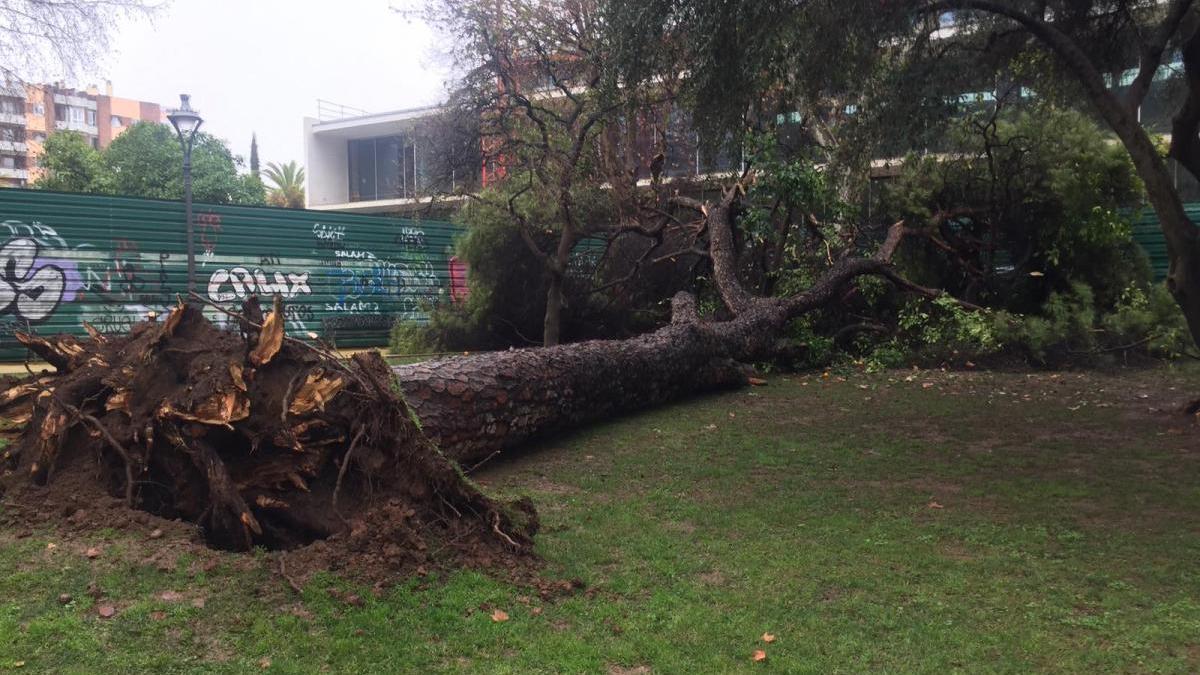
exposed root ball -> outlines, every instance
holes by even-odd
[[[400,394],[389,368],[377,353],[362,353],[345,362],[319,348],[283,336],[283,309],[278,298],[264,319],[256,303],[246,305],[239,333],[218,329],[194,306],[181,304],[164,321],[139,323],[126,335],[115,337],[93,333],[89,340],[19,336],[34,351],[58,369],[59,374],[25,381],[0,394],[0,406],[32,405],[32,417],[18,444],[3,457],[9,493],[54,483],[59,477],[82,472],[103,490],[155,514],[197,523],[211,545],[230,549],[291,548],[341,533],[348,540],[385,536],[379,545],[407,562],[420,563],[431,551],[468,553],[473,557],[528,553],[536,521],[528,504],[506,509],[478,492],[423,434]]]

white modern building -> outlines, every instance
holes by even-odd
[[[433,198],[447,198],[476,183],[479,176],[477,157],[457,157],[444,133],[438,133],[441,108],[434,106],[372,114],[318,101],[318,118],[304,118],[304,129],[306,188],[306,206],[311,209],[371,213],[404,212],[427,206]]]

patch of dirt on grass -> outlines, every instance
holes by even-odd
[[[726,583],[726,577],[718,570],[711,570],[713,571],[704,572],[697,575],[697,579],[702,583],[709,586],[724,586]]]
[[[964,562],[972,561],[977,559],[976,555],[963,545],[959,543],[945,543],[939,549],[939,554],[946,558],[957,561]]]
[[[650,666],[646,665],[641,665],[629,667],[618,665],[609,665],[607,671],[609,675],[644,675],[653,672]]]

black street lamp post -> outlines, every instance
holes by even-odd
[[[187,245],[187,288],[191,302],[190,294],[195,291],[195,266],[194,231],[192,213],[191,154],[196,134],[203,121],[199,114],[191,108],[188,94],[181,94],[181,107],[170,112],[167,117],[177,132],[183,152],[183,175]]]

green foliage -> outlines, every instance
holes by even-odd
[[[182,150],[175,132],[165,125],[143,120],[131,126],[102,151],[91,150],[81,136],[64,132],[53,133],[48,139],[41,163],[49,170],[47,176],[34,183],[38,188],[162,199],[183,199]],[[202,133],[197,136],[192,154],[193,197],[197,202],[248,204],[265,204],[262,182],[252,175],[238,175],[241,159],[232,155],[224,143],[210,135]]]
[[[293,160],[281,165],[273,162],[268,163],[264,173],[273,186],[267,194],[267,201],[270,205],[287,208],[303,208],[305,204],[305,173],[303,168],[298,166],[297,162]]]
[[[968,115],[949,127],[948,157],[908,157],[899,177],[885,187],[882,203],[887,218],[927,229],[954,248],[961,260],[952,259],[929,244],[924,280],[959,295],[971,288],[974,301],[1018,312],[1033,313],[1050,293],[1067,291],[1073,282],[1083,282],[1094,290],[1097,304],[1110,308],[1130,283],[1147,280],[1149,269],[1132,242],[1129,220],[1119,209],[1140,199],[1141,187],[1128,155],[1083,114],[1042,104],[1009,108],[1005,102],[999,110]],[[976,272],[964,276],[964,261]]]
[[[949,296],[942,296],[934,300],[922,298],[909,300],[899,310],[894,336],[879,343],[870,345],[863,362],[869,372],[916,363],[933,365],[951,363],[960,365],[967,361],[976,361],[997,353],[1005,346],[1005,339],[996,329],[994,312],[987,310],[967,310]]]
[[[250,148],[249,165],[250,173],[254,176],[259,176],[260,172],[260,162],[258,152],[256,133],[252,133],[252,140]]]
[[[408,321],[397,321],[392,327],[389,334],[389,352],[398,355],[415,355],[438,352],[436,340],[428,326],[420,323]]]
[[[1105,357],[1138,354],[1158,358],[1179,357],[1190,342],[1186,325],[1172,298],[1163,286],[1131,284],[1122,292],[1120,300],[1110,311],[1101,312],[1096,309],[1094,293],[1083,283],[1076,283],[1066,292],[1052,294],[1038,315],[1024,316],[1003,312],[996,313],[994,326],[998,336],[1010,352],[1038,365],[1089,364],[1103,362]]]
[[[109,177],[101,155],[91,144],[85,136],[76,132],[62,131],[50,135],[46,140],[43,152],[39,159],[39,165],[47,171],[34,182],[34,186],[40,189],[68,192],[108,192],[106,181]]]

